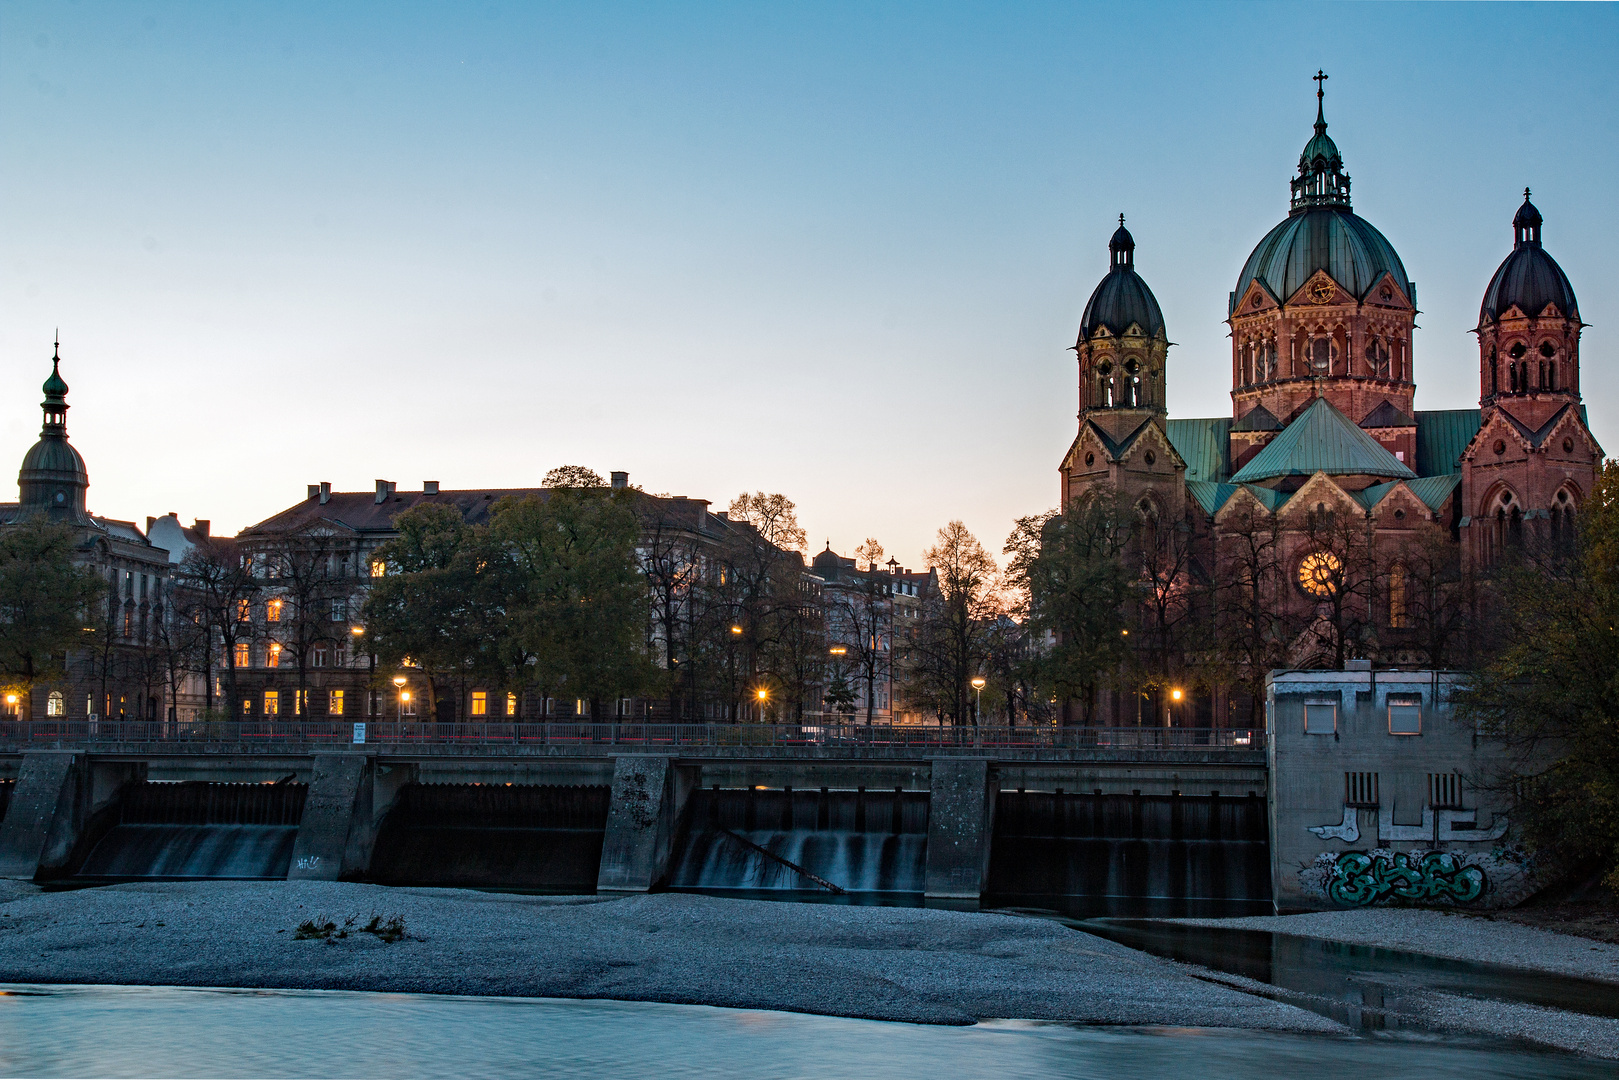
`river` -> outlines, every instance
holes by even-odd
[[[765,1078],[948,1077],[952,1080],[1193,1076],[1209,1080],[1311,1075],[1405,1075],[1429,1078],[1612,1078],[1614,1064],[1537,1051],[1502,1042],[1394,1033],[1352,1037],[1282,1035],[1223,1029],[1112,1028],[1006,1021],[947,1027],[865,1021],[787,1013],[612,1001],[449,997],[355,992],[211,990],[154,987],[8,985],[0,988],[0,1076],[191,1077],[195,1076],[464,1077]]]

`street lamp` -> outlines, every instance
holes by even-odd
[[[761,724],[765,719],[765,710],[768,697],[768,689],[761,687],[756,692]]]
[[[981,691],[987,681],[982,677],[976,677],[971,680],[971,684],[974,688],[976,697],[975,704],[975,726],[981,726]]]
[[[393,677],[392,681],[398,690],[398,718],[401,723],[403,719],[403,705],[410,700],[409,693],[403,689],[407,681],[403,675]]]

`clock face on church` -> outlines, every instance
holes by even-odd
[[[1316,304],[1327,304],[1334,298],[1336,290],[1330,283],[1323,281],[1318,281],[1311,286],[1309,295],[1312,302]]]
[[[1298,567],[1297,578],[1300,588],[1309,595],[1321,600],[1330,600],[1336,593],[1342,570],[1342,562],[1332,552],[1318,551],[1305,555]]]

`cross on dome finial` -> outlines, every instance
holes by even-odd
[[[1121,212],[1119,216],[1119,223],[1121,227],[1125,224],[1125,215]]]
[[[1531,193],[1530,188],[1526,186],[1524,190],[1524,197],[1526,202],[1530,201]]]

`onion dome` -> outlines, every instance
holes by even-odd
[[[1493,322],[1514,306],[1530,318],[1538,316],[1552,303],[1564,317],[1578,320],[1577,300],[1567,275],[1542,246],[1541,237],[1542,216],[1530,200],[1530,191],[1525,189],[1525,199],[1514,218],[1514,249],[1500,265],[1488,284],[1481,306],[1479,323]]]
[[[1122,334],[1134,323],[1148,338],[1164,331],[1165,323],[1157,301],[1145,282],[1133,269],[1134,240],[1126,228],[1121,213],[1119,227],[1110,240],[1110,270],[1094,290],[1083,311],[1080,330],[1080,341],[1088,340],[1102,327],[1115,336]]]
[[[1343,170],[1343,160],[1328,132],[1323,110],[1323,91],[1318,87],[1318,114],[1313,135],[1300,156],[1298,176],[1291,181],[1292,198],[1289,217],[1268,232],[1246,260],[1229,303],[1232,313],[1256,280],[1281,302],[1288,300],[1319,270],[1358,299],[1364,299],[1385,274],[1390,274],[1413,304],[1416,293],[1393,246],[1377,229],[1351,211],[1350,178]],[[1318,81],[1327,77],[1318,72]]]
[[[82,457],[68,441],[65,422],[68,387],[59,372],[60,357],[58,344],[51,374],[43,386],[45,400],[41,406],[44,416],[40,438],[24,457],[19,474],[19,501],[22,512],[39,512],[56,519],[80,520],[85,514],[85,491],[88,486],[88,474]]]

